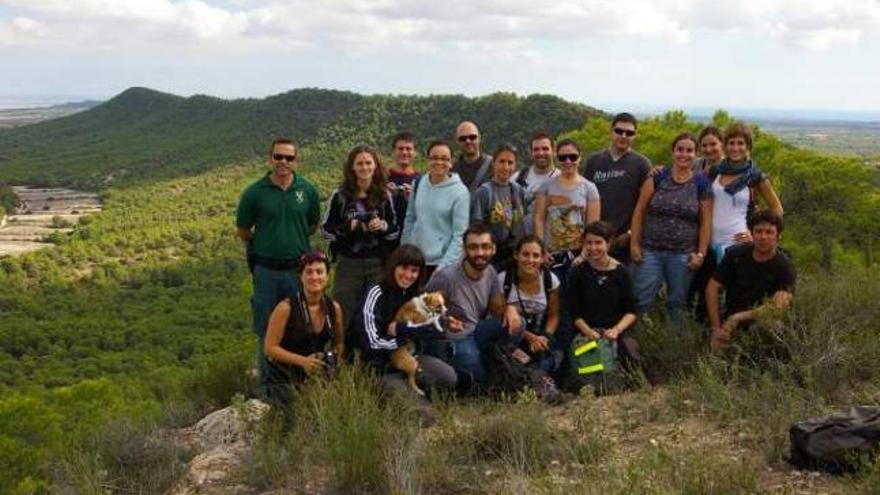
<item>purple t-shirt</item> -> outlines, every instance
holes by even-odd
[[[654,178],[654,193],[648,205],[642,240],[642,244],[646,249],[686,253],[693,251],[697,245],[699,232],[700,212],[700,201],[706,199],[710,193],[709,182],[702,174],[693,176],[687,182],[679,183],[674,181],[670,170],[666,169]]]

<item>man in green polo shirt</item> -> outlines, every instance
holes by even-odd
[[[272,170],[244,190],[238,206],[236,222],[239,237],[247,243],[249,256],[252,263],[253,288],[252,305],[254,330],[258,337],[258,360],[261,386],[265,384],[267,376],[267,362],[262,348],[269,316],[277,303],[289,293],[299,290],[300,286],[295,269],[298,258],[310,249],[309,235],[316,230],[319,220],[319,197],[315,187],[295,171],[297,160],[297,147],[290,139],[278,138],[273,141],[269,160]]]

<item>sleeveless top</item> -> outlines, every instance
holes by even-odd
[[[298,292],[288,298],[291,309],[280,346],[290,352],[305,356],[325,351],[328,345],[332,345],[335,334],[335,308],[331,299],[326,296],[322,296],[321,303],[324,308],[325,315],[323,325],[318,333],[313,330],[307,302],[303,292]],[[302,379],[306,376],[304,370],[297,366],[274,362],[269,360],[270,382],[276,383]]]

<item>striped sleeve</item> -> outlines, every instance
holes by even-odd
[[[392,350],[397,349],[398,345],[396,339],[390,339],[380,336],[379,325],[377,325],[379,303],[383,294],[380,285],[374,285],[368,290],[362,311],[362,315],[364,324],[364,330],[366,334],[369,347],[374,350]]]

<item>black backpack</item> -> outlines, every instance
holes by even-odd
[[[490,392],[498,394],[504,393],[513,394],[525,389],[530,389],[534,391],[539,399],[548,403],[559,403],[563,398],[552,377],[543,370],[534,366],[528,366],[532,358],[512,343],[501,343],[495,342],[488,345],[485,352],[489,372],[488,387]]]
[[[838,474],[856,471],[876,454],[880,445],[880,407],[862,406],[852,406],[847,409],[833,415],[808,419],[792,426],[790,430],[791,450],[790,463],[800,468],[814,470],[818,469]]]

